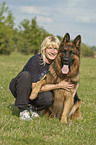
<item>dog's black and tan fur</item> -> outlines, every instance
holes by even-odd
[[[66,33],[60,45],[57,57],[56,58],[51,65],[50,65],[48,74],[47,74],[45,79],[42,80],[37,83],[37,87],[36,86],[33,90],[30,98],[33,99],[36,95],[41,87],[42,85],[47,84],[55,84],[59,83],[63,80],[65,80],[72,84],[74,84],[74,88],[70,89],[70,91],[68,91],[61,89],[53,90],[54,94],[54,102],[50,108],[49,107],[49,112],[51,112],[51,114],[58,117],[59,118],[61,118],[61,122],[63,123],[67,123],[67,118],[75,118],[80,117],[80,107],[81,101],[78,99],[77,99],[74,104],[73,92],[75,91],[79,81],[79,75],[80,61],[81,43],[81,37],[79,34],[71,43],[70,40],[70,35],[67,33]],[[35,88],[37,88],[38,86],[38,89]]]

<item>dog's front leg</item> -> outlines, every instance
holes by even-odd
[[[67,124],[67,118],[71,108],[72,108],[72,107],[74,103],[74,101],[71,95],[69,96],[71,97],[68,96],[65,101],[62,115],[61,119],[61,123]]]
[[[47,82],[45,80],[41,80],[37,82],[33,88],[31,93],[30,98],[32,100],[36,98],[42,86],[43,85]]]

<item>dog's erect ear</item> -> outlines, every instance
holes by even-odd
[[[66,43],[70,41],[70,37],[69,33],[66,33],[61,43]]]
[[[73,42],[78,50],[80,50],[81,46],[81,35],[78,35],[74,40]]]
[[[59,47],[59,51],[57,52],[61,52],[62,51],[64,46],[65,46],[66,43],[70,42],[70,37],[69,33],[66,33],[61,42]],[[62,48],[62,46],[63,46],[63,47]]]

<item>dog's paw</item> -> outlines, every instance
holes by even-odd
[[[67,117],[63,116],[62,115],[61,122],[63,124],[67,124]]]

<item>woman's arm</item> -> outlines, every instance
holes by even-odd
[[[70,91],[70,89],[74,87],[74,84],[70,84],[70,83],[65,81],[66,80],[61,81],[60,83],[56,84],[47,84],[42,86],[40,90],[40,92],[48,91],[58,89],[63,89],[69,91]]]
[[[70,91],[71,88],[73,88],[74,86],[73,84],[71,84],[69,82],[67,82],[65,80],[60,82],[60,83],[57,84],[46,84],[42,86],[42,84],[45,84],[39,81],[39,82],[36,83],[32,83],[32,92],[31,92],[30,98],[32,101],[34,99],[37,97],[38,92],[50,91],[50,90],[60,89],[61,88],[61,89],[67,90],[67,91]],[[41,83],[42,83],[42,84]],[[42,87],[41,87],[42,86]]]

